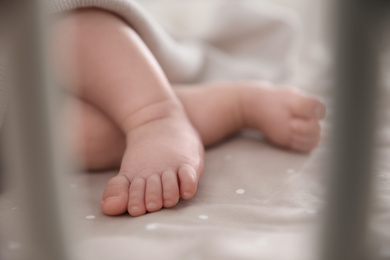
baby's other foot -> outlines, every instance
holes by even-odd
[[[169,208],[175,206],[178,202],[180,197],[184,199],[190,199],[195,195],[199,178],[203,169],[203,162],[204,148],[197,133],[184,115],[163,118],[149,121],[127,133],[127,147],[122,162],[119,174],[108,182],[101,204],[102,211],[109,215],[119,215],[127,211],[133,216],[139,216],[149,212],[154,212],[159,210],[163,207]]]
[[[267,139],[279,146],[302,152],[308,152],[314,149],[318,144],[320,139],[321,129],[319,121],[325,117],[325,106],[321,101],[314,97],[292,88],[284,89],[277,89],[255,85],[244,88],[241,98],[241,104],[245,125],[251,128],[255,128],[264,134]]]

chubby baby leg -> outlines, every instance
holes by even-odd
[[[59,77],[70,92],[98,109],[115,123],[125,136],[126,144],[118,175],[109,181],[105,190],[101,207],[106,214],[116,215],[128,212],[134,217],[166,207],[174,206],[180,198],[189,199],[194,196],[199,178],[203,170],[203,160],[204,148],[198,135],[188,119],[185,112],[156,60],[136,33],[122,20],[110,13],[92,9],[76,11],[61,19],[58,23],[54,39],[55,61],[57,65]],[[106,130],[115,128],[109,126]]]
[[[126,136],[120,128],[108,117],[100,110],[94,106],[76,97],[68,97],[64,110],[65,118],[65,125],[66,143],[68,143],[72,153],[82,169],[92,171],[97,171],[119,169],[126,146]]]
[[[185,108],[188,117],[200,135],[203,143],[206,147],[217,143],[245,128],[251,128],[260,131],[274,144],[294,150],[306,152],[310,151],[316,147],[320,138],[321,130],[319,122],[325,115],[325,107],[317,98],[293,89],[278,89],[264,86],[260,83],[250,83],[242,82],[240,83],[210,84],[202,86],[176,87],[175,92]],[[117,126],[103,113],[94,107],[80,100],[74,100],[70,104],[75,112],[75,107],[79,107],[78,117],[70,116],[70,125],[74,125],[74,147],[78,155],[84,158],[84,166],[90,170],[100,170],[119,167],[121,159],[125,150],[125,136]]]

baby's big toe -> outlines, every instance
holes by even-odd
[[[302,93],[298,91],[293,91],[291,98],[290,97],[291,103],[291,109],[294,116],[298,117],[311,118],[315,118],[319,120],[324,118],[325,116],[326,111],[325,106],[320,100],[312,96]]]
[[[296,135],[297,136],[294,136],[290,146],[292,149],[301,152],[309,152],[316,148],[319,142],[319,138]]]
[[[298,151],[304,152],[308,152],[314,149],[318,145],[320,138],[321,132],[321,128],[318,120],[306,120],[298,118],[291,119],[290,128],[292,137],[291,148]]]
[[[108,215],[119,215],[125,213],[127,210],[128,196],[128,192],[130,183],[126,176],[122,175],[118,175],[111,179],[108,183],[104,192],[102,201],[100,206],[103,212]]]
[[[306,120],[298,118],[295,118],[291,120],[290,127],[292,132],[297,135],[312,137],[320,137],[321,127],[318,121],[316,120]]]
[[[314,149],[318,144],[320,139],[321,131],[320,123],[316,120],[306,120],[298,118],[295,118],[291,120],[290,128],[292,136],[291,148],[298,151],[304,152],[308,152]]]

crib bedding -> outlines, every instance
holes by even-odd
[[[100,196],[108,179],[116,174],[115,172],[77,175],[70,185],[75,184],[75,200],[80,201],[77,210],[78,224],[82,229],[80,241],[74,245],[76,255],[84,259],[105,259],[115,251],[115,259],[287,259],[317,259],[316,252],[322,222],[327,169],[325,144],[311,155],[303,155],[278,149],[258,138],[245,134],[207,151],[205,172],[200,182],[197,195],[189,201],[181,201],[177,207],[135,218],[126,215],[111,217],[103,215],[99,208]],[[371,223],[371,240],[374,244],[375,255],[380,259],[390,259],[390,166],[388,162],[390,148],[378,149],[378,161],[375,173],[375,201]],[[91,215],[97,218],[90,220],[85,217]]]
[[[312,238],[316,235],[315,226],[321,211],[322,201],[319,197],[317,185],[313,175],[304,171],[305,164],[310,160],[309,156],[291,153],[272,147],[260,140],[243,135],[207,151],[205,171],[200,182],[197,195],[189,201],[182,201],[174,208],[135,218],[125,214],[118,217],[105,216],[99,209],[101,194],[108,179],[117,173],[113,172],[78,175],[70,184],[78,185],[70,189],[76,192],[75,201],[79,201],[77,208],[77,224],[83,229],[80,241],[75,247],[78,255],[83,259],[105,259],[115,251],[115,259],[311,259]],[[91,220],[85,218],[92,215],[97,218]]]
[[[71,175],[65,186],[69,193],[73,213],[72,230],[76,235],[71,241],[72,259],[170,259],[260,259],[274,260],[315,259],[323,216],[328,172],[326,156],[328,150],[327,127],[333,113],[329,112],[322,143],[312,154],[300,154],[274,147],[257,134],[250,132],[243,133],[207,150],[205,167],[196,196],[188,201],[181,200],[176,207],[135,218],[126,214],[114,217],[104,215],[99,208],[102,193],[107,182],[116,172],[100,172]],[[215,17],[213,27],[198,33],[198,41],[193,41],[188,45],[200,55],[201,60],[195,59],[194,68],[202,61],[203,70],[193,74],[194,70],[188,72],[185,81],[212,81],[222,79],[263,79],[283,84],[298,84],[311,92],[319,94],[325,101],[329,100],[329,75],[324,72],[324,61],[312,56],[303,64],[298,48],[301,37],[296,17],[290,12],[265,5],[263,9],[250,8],[249,1],[224,1],[211,16]],[[390,259],[390,148],[390,98],[390,91],[385,88],[381,108],[381,123],[379,129],[375,172],[374,203],[370,225],[371,234],[370,240],[374,246],[374,252],[378,259]],[[20,207],[15,200],[11,191],[0,194],[0,259],[16,259],[25,246],[20,239],[20,224],[16,219]],[[237,19],[244,16],[251,22],[237,23]],[[232,39],[241,39],[229,43],[223,40],[228,36]],[[235,20],[234,27],[229,23],[229,19]],[[274,44],[285,38],[284,44]],[[242,28],[249,28],[243,33]],[[390,86],[388,79],[386,85]]]
[[[66,186],[70,193],[74,215],[73,227],[78,236],[72,242],[72,259],[240,259],[316,259],[315,250],[318,245],[319,229],[323,216],[325,182],[327,174],[325,156],[327,149],[323,145],[310,155],[306,155],[285,151],[272,146],[251,134],[243,134],[215,147],[207,149],[205,171],[200,181],[198,193],[192,200],[180,201],[176,207],[134,218],[126,214],[114,217],[104,215],[99,208],[102,192],[108,179],[117,172],[83,173],[72,176]],[[387,159],[390,154],[390,148],[387,144],[378,150],[379,161],[376,171],[376,199],[371,226],[372,234],[371,241],[375,241],[375,246],[378,259],[388,259],[390,240],[390,166]],[[20,225],[10,225],[18,211],[18,206],[12,198],[12,194],[7,193],[0,196],[0,227],[2,231],[0,250],[3,254],[4,259],[11,259],[23,248],[14,232]]]

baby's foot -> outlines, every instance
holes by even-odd
[[[139,216],[149,212],[154,212],[159,210],[163,207],[169,208],[175,206],[178,202],[180,197],[184,199],[190,199],[195,195],[198,181],[203,169],[203,146],[197,133],[191,125],[183,112],[146,122],[131,130],[127,135],[127,147],[122,162],[119,174],[110,180],[104,192],[101,208],[107,215],[118,215],[127,211],[133,216]],[[140,115],[146,111],[141,111]]]
[[[242,90],[241,101],[242,113],[244,120],[244,124],[248,127],[256,129],[262,132],[270,141],[279,146],[303,152],[307,152],[313,149],[317,146],[320,139],[321,128],[319,122],[325,115],[325,106],[316,98],[303,93],[295,89],[276,89],[256,85],[247,87]]]

